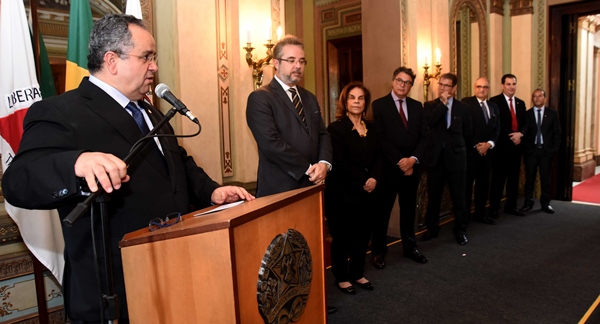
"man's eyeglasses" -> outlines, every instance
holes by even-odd
[[[293,65],[295,65],[298,63],[303,66],[307,65],[307,60],[303,58],[299,59],[291,58],[283,59],[285,58],[275,58],[281,62],[282,61],[283,61],[287,62]]]
[[[452,85],[446,84],[439,82],[438,81],[438,86],[441,88],[451,88],[454,86]]]
[[[489,89],[489,86],[483,86],[479,85],[474,87],[477,89]]]
[[[400,79],[402,78],[396,78],[395,80],[398,84],[403,85],[413,85],[413,82],[412,81],[404,80]]]
[[[183,220],[180,212],[174,212],[166,215],[164,219],[157,217],[150,220],[149,225],[149,231],[154,231],[159,229],[162,228],[171,226],[180,222]]]
[[[121,54],[121,56],[131,56],[136,57],[140,59],[146,64],[150,62],[154,62],[157,63],[157,54],[155,54],[151,53],[151,54],[144,55],[142,56],[131,54]]]

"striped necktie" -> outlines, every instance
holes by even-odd
[[[292,88],[288,89],[292,94],[292,101],[295,108],[296,109],[299,116],[303,123],[306,124],[305,119],[305,115],[303,110],[303,106],[296,89]]]

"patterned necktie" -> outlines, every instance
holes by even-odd
[[[485,102],[486,101],[482,101],[481,104],[482,109],[486,124],[488,124],[489,120],[489,117],[487,109]]]
[[[147,135],[150,131],[142,113],[138,107],[134,102],[129,102],[125,108],[129,111],[131,112],[133,118],[140,129],[140,130],[143,135]]]
[[[288,89],[292,94],[292,100],[293,104],[296,109],[299,116],[303,123],[306,124],[305,119],[305,115],[303,110],[303,106],[296,89],[292,88]]]
[[[517,132],[518,130],[518,124],[516,116],[516,113],[513,104],[513,98],[509,98],[510,110],[511,111],[512,123],[511,127],[513,132]]]
[[[536,142],[535,144],[539,145],[543,144],[542,141],[542,135],[541,128],[542,122],[541,109],[537,109],[537,125]]]
[[[406,116],[404,112],[403,106],[402,105],[403,101],[401,98],[399,101],[399,112],[403,123],[406,129],[408,129],[408,124]]]

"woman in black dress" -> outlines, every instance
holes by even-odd
[[[373,286],[363,275],[370,233],[369,219],[375,204],[375,189],[381,176],[381,162],[376,131],[370,117],[370,93],[361,82],[351,82],[342,91],[337,105],[336,120],[327,127],[332,139],[333,155],[333,168],[328,177],[325,192],[325,204],[329,230],[332,237],[331,251],[332,269],[338,288],[346,293],[352,294],[356,293],[353,283],[364,289],[373,290]]]

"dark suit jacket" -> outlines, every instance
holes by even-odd
[[[544,110],[544,114],[542,117],[542,123],[541,127],[543,142],[543,149],[546,155],[550,157],[559,150],[561,138],[561,130],[557,112],[555,110],[551,109],[546,106]],[[526,125],[521,131],[524,135],[522,141],[524,148],[524,152],[526,156],[530,155],[533,153],[535,145],[535,139],[537,132],[537,125],[535,116],[536,112],[536,108],[531,108],[526,113]]]
[[[81,153],[89,151],[110,153],[122,159],[127,155],[131,147],[142,135],[135,121],[118,103],[102,90],[84,78],[79,87],[62,95],[48,98],[31,106],[24,120],[24,132],[19,151],[2,178],[4,196],[10,203],[19,207],[33,209],[57,209],[61,218],[65,218],[82,198],[80,194],[80,181],[75,175],[73,166]],[[192,159],[173,137],[161,137],[160,141],[168,169],[156,146],[146,145],[139,156],[130,163],[128,170],[131,180],[112,193],[108,202],[115,288],[121,302],[121,317],[127,317],[126,300],[120,251],[117,244],[126,233],[146,227],[152,218],[161,217],[176,211],[187,213],[191,211],[191,203],[197,203],[201,207],[210,205],[210,195],[218,186]],[[63,226],[66,265],[63,283],[65,294],[65,305],[72,320],[99,321],[98,293],[91,241],[90,216],[89,211],[70,227]],[[155,124],[163,117],[161,112],[147,104],[141,103]],[[167,124],[159,133],[172,134],[173,130]],[[102,234],[97,233],[98,241]]]
[[[331,163],[332,157],[331,140],[323,121],[316,97],[304,88],[297,87],[304,109],[306,126],[301,120],[289,97],[274,77],[270,84],[264,86],[250,94],[248,98],[246,114],[248,126],[251,130],[258,145],[259,161],[257,179],[257,197],[269,195],[312,185],[305,173],[311,164],[324,160]]]
[[[501,129],[497,144],[499,149],[510,148],[514,148],[515,146],[510,139],[509,134],[512,133],[512,115],[508,104],[502,92],[498,95],[490,98],[490,101],[495,103],[498,106],[500,115],[500,129]],[[518,126],[518,130],[521,130],[525,124],[525,116],[526,106],[524,101],[515,96],[514,101]],[[521,147],[517,145],[516,147]]]
[[[401,118],[391,93],[374,101],[372,105],[374,119],[379,135],[384,161],[384,169],[386,173],[395,176],[403,176],[397,164],[403,158],[414,156],[418,159],[420,164],[424,164],[429,143],[429,133],[425,119],[423,115],[423,106],[420,102],[409,97],[406,98],[408,117],[408,130],[404,125]]]
[[[437,166],[440,162],[444,164],[444,168],[448,171],[466,171],[466,140],[472,135],[472,124],[468,106],[454,97],[451,112],[451,123],[449,128],[447,128],[446,113],[448,109],[439,98],[424,103],[424,113],[430,130],[433,146],[428,164],[428,166],[433,167]]]
[[[472,123],[472,133],[467,142],[467,158],[479,158],[480,156],[476,149],[474,148],[478,143],[492,141],[496,145],[500,132],[499,110],[496,104],[488,100],[486,102],[490,113],[488,123],[486,123],[482,108],[476,96],[464,98],[461,100],[468,105]]]
[[[331,136],[333,151],[333,163],[335,167],[331,172],[327,179],[326,196],[326,205],[331,206],[333,210],[339,208],[343,205],[349,206],[354,206],[358,204],[369,204],[363,198],[368,194],[363,188],[366,182],[370,178],[374,178],[379,184],[382,180],[381,159],[378,141],[378,135],[374,124],[370,123],[366,123],[367,130],[367,136],[361,138],[357,131],[353,130],[353,123],[347,116],[330,124],[327,128]]]

